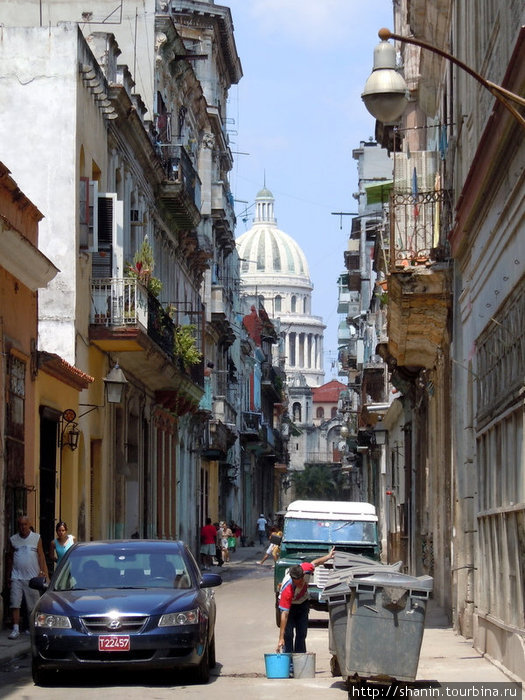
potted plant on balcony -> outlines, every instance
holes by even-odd
[[[188,325],[180,325],[175,328],[174,339],[174,352],[184,369],[187,370],[192,366],[198,364],[202,358],[202,353],[198,351],[195,335],[195,326],[190,324]]]
[[[128,264],[127,268],[128,276],[138,280],[154,297],[158,297],[162,288],[162,282],[157,278],[153,276],[153,271],[155,266],[152,247],[145,236],[140,249],[134,254],[133,264]]]

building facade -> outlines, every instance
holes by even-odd
[[[513,113],[461,67],[425,49],[402,42],[397,43],[409,92],[408,107],[398,124],[377,123],[377,140],[393,153],[393,186],[389,202],[389,250],[386,260],[387,340],[377,349],[390,367],[392,383],[402,397],[385,417],[389,429],[385,470],[393,498],[402,490],[407,504],[398,528],[410,544],[405,557],[413,573],[429,572],[435,577],[434,594],[462,635],[473,639],[474,646],[519,679],[525,678],[524,633],[524,562],[525,463],[523,444],[524,247],[523,176],[525,133],[519,105]],[[478,74],[517,95],[523,94],[525,44],[523,3],[517,2],[482,2],[477,6],[459,1],[406,0],[394,6],[395,33],[421,39],[459,59]],[[395,553],[395,536],[389,540]]]
[[[199,527],[205,516],[219,517],[220,473],[204,452],[208,421],[223,419],[199,410],[204,393],[204,364],[226,367],[231,344],[232,293],[238,268],[232,253],[234,218],[227,187],[213,184],[226,177],[232,162],[224,131],[227,89],[241,75],[229,9],[207,3],[186,3],[178,16],[171,3],[146,3],[140,15],[125,1],[115,15],[108,13],[108,2],[92,2],[88,13],[81,3],[22,2],[20,6],[3,5],[0,12],[5,32],[2,48],[2,152],[16,163],[16,175],[45,215],[41,230],[41,248],[61,271],[39,297],[38,358],[42,379],[35,439],[36,526],[49,540],[57,519],[64,518],[79,539],[139,536],[184,539],[197,552]],[[28,150],[5,136],[23,125],[30,135],[33,115],[39,114],[39,136]],[[109,376],[117,364],[125,377],[126,391],[119,404],[110,402],[107,393]],[[212,305],[211,267],[215,254],[214,268],[228,283],[223,305]],[[53,389],[52,380],[69,386],[64,399]],[[137,21],[137,31],[130,36],[127,30],[130,12]],[[236,441],[235,417],[223,422]],[[203,5],[208,10],[206,27],[197,26]],[[202,50],[199,76],[191,56]],[[197,47],[192,33],[201,36],[206,46]],[[39,178],[34,177],[34,160],[39,162]],[[14,79],[22,71],[29,81]]]
[[[1,503],[0,537],[3,544],[16,531],[14,527],[19,512],[26,512],[34,522],[38,512],[36,474],[33,467],[35,456],[38,452],[37,429],[39,396],[37,344],[38,322],[38,290],[46,287],[57,273],[57,267],[39,250],[38,227],[43,215],[20,189],[4,163],[0,163],[0,348],[2,360],[0,364],[0,463]],[[0,562],[0,579],[4,586],[5,564],[3,556]],[[3,608],[0,608],[0,619],[3,619]]]

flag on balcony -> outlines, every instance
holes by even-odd
[[[415,219],[419,216],[418,195],[418,189],[417,174],[416,167],[413,168],[412,185],[412,193],[414,209],[413,211]]]
[[[439,148],[440,156],[441,160],[444,160],[446,156],[448,146],[447,139],[447,130],[445,125],[442,125],[440,131],[439,144]]]

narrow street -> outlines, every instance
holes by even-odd
[[[13,699],[34,698],[54,700],[92,698],[103,693],[105,700],[116,699],[150,698],[161,700],[180,693],[187,697],[211,698],[218,700],[249,697],[255,700],[270,700],[278,697],[301,698],[313,692],[316,698],[347,699],[348,691],[341,678],[331,676],[328,643],[328,615],[312,610],[307,642],[308,651],[316,653],[316,674],[314,679],[266,679],[265,674],[264,653],[274,652],[277,641],[272,587],[273,569],[272,565],[257,566],[255,562],[260,554],[258,547],[237,550],[223,572],[223,585],[216,589],[218,616],[216,631],[217,664],[208,685],[192,685],[187,678],[138,674],[102,674],[98,672],[61,680],[59,685],[46,688],[35,687],[32,682],[29,655],[10,663],[0,670],[0,697]],[[509,682],[508,678],[492,664],[472,649],[470,642],[454,634],[437,611],[429,605],[416,686],[424,688],[437,683],[463,682],[482,683]]]

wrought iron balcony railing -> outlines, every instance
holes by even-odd
[[[181,308],[177,305],[168,305],[167,311],[156,297],[149,293],[139,281],[133,278],[123,278],[107,278],[93,279],[91,283],[91,302],[90,323],[94,326],[140,328],[177,365],[181,371],[189,375],[194,383],[203,386],[204,378],[203,360],[193,366],[185,367],[175,351],[175,331],[178,325],[192,325],[196,343],[196,349],[202,352],[203,333],[202,328],[202,310],[196,311]]]
[[[390,236],[390,273],[406,267],[425,264],[432,260],[442,259],[443,253],[443,243],[441,233],[443,216],[448,216],[450,205],[450,192],[443,189],[416,193],[399,192],[394,189],[391,193],[390,208],[391,223]]]
[[[90,323],[95,325],[114,326],[129,326],[140,325],[146,330],[148,325],[148,292],[135,278],[103,278],[91,280],[91,308]]]

